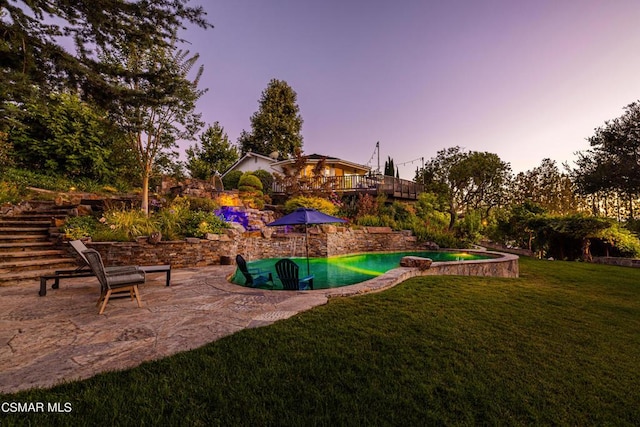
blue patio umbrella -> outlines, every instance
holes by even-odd
[[[277,220],[266,225],[268,226],[305,225],[305,239],[306,247],[307,269],[307,274],[310,274],[309,261],[308,230],[308,225],[313,224],[336,223],[345,223],[346,220],[326,214],[311,208],[298,208],[293,212],[280,218]]]

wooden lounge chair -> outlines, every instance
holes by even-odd
[[[271,282],[270,288],[274,287],[273,286],[273,278],[271,272],[265,271],[258,269],[248,269],[246,261],[239,253],[236,257],[236,263],[239,269],[245,278],[245,285],[251,287],[257,287],[265,285]]]
[[[299,268],[296,263],[289,259],[282,259],[275,263],[276,272],[285,290],[304,290],[313,289],[313,275],[308,276],[301,279],[299,277]]]
[[[96,305],[100,307],[99,314],[103,314],[110,297],[114,293],[125,292],[129,291],[132,301],[135,297],[138,307],[142,307],[138,288],[138,284],[143,284],[145,281],[145,272],[139,269],[133,270],[109,272],[105,270],[100,253],[92,249],[88,249],[82,253],[87,260],[91,269],[101,284],[101,294]]]

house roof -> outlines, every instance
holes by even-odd
[[[269,162],[272,164],[276,163],[276,160],[268,156],[267,156],[252,152],[247,152],[246,154],[239,159],[222,174],[222,178],[223,177],[233,170],[247,159],[252,158],[259,158]]]
[[[334,163],[338,163],[352,168],[357,169],[368,171],[371,169],[370,167],[341,159],[336,157],[327,156],[313,153],[315,154],[306,155],[308,163],[316,163],[322,160],[325,160],[325,162]],[[282,166],[294,163],[295,159],[288,159],[275,162],[273,165]]]

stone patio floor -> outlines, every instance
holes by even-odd
[[[212,266],[199,268],[173,269],[171,287],[165,287],[165,273],[148,274],[146,283],[140,286],[142,309],[127,297],[110,300],[103,315],[98,315],[96,304],[100,286],[95,278],[81,278],[61,280],[60,289],[53,290],[49,284],[46,297],[38,296],[39,283],[34,282],[33,286],[18,286],[0,287],[0,393],[9,393],[32,388],[47,388],[63,382],[87,378],[104,371],[132,368],[145,361],[157,359],[199,347],[245,328],[264,326],[325,303],[332,297],[354,295],[382,290],[421,273],[416,269],[397,268],[375,279],[348,287],[309,291],[272,291],[247,288],[229,283],[226,279],[235,270],[235,266]]]

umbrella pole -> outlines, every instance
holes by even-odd
[[[305,224],[305,235],[306,251],[307,271],[307,276],[311,275],[310,274],[309,259],[309,255],[308,230],[308,226],[309,225]]]

